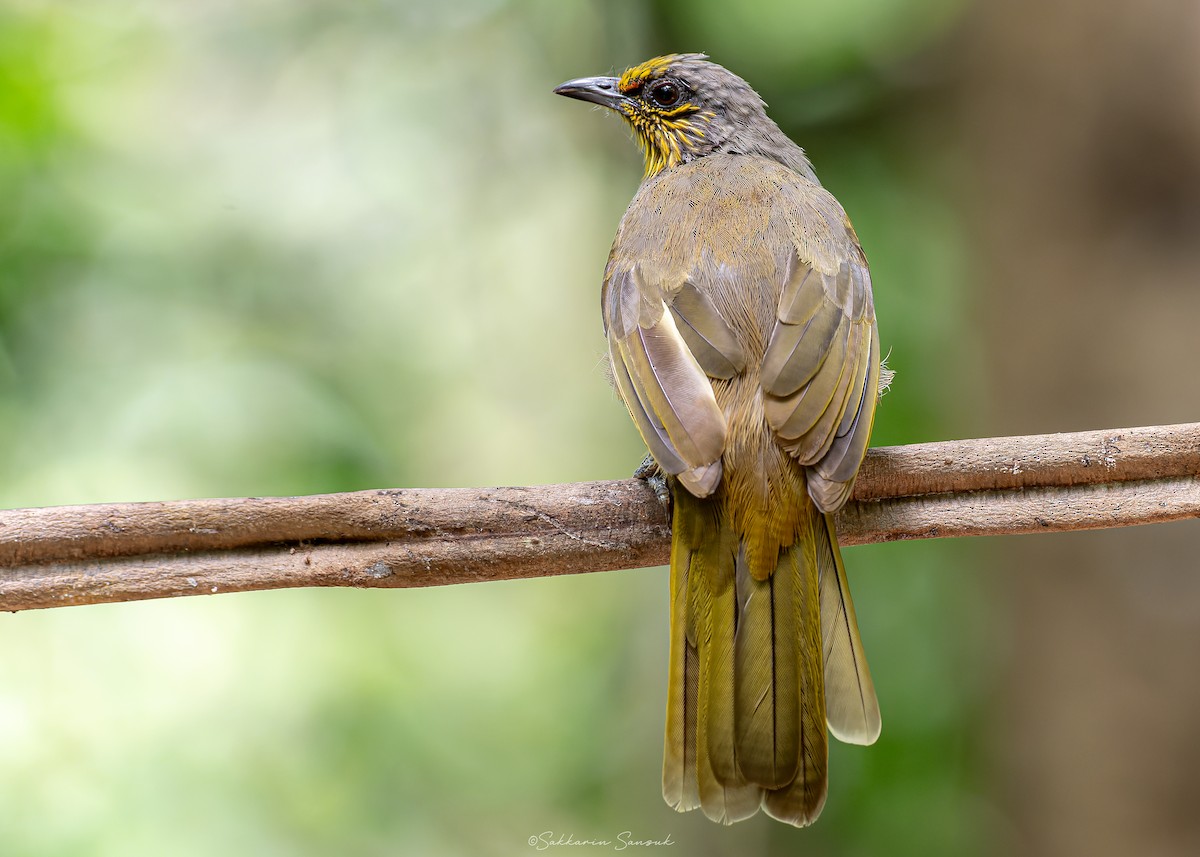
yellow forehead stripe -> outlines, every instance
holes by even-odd
[[[617,86],[621,94],[636,90],[651,78],[662,73],[674,62],[684,56],[679,54],[672,54],[654,58],[646,61],[625,71],[619,78]]]

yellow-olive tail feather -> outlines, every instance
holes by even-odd
[[[830,519],[811,506],[795,543],[780,550],[774,572],[761,579],[750,573],[745,542],[735,531],[718,497],[701,500],[676,490],[671,568],[670,660],[663,789],[668,804],[681,811],[700,807],[708,817],[728,825],[764,809],[770,816],[800,827],[812,823],[822,810],[827,790],[827,724],[838,738],[868,744],[879,734],[879,713]]]
[[[820,576],[820,592],[826,709],[829,731],[842,742],[869,746],[878,739],[881,729],[880,710],[861,640],[845,571],[834,533],[831,516],[825,515],[820,526],[826,537],[817,539]]]

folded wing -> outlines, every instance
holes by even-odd
[[[711,495],[719,482],[727,428],[726,419],[718,405],[709,377],[729,378],[745,367],[745,359],[733,333],[705,296],[685,281],[673,288],[664,289],[658,283],[648,283],[636,266],[611,271],[604,293],[604,311],[610,355],[619,392],[647,446],[665,472],[675,476],[697,498]]]

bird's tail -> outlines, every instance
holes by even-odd
[[[709,818],[727,824],[749,817],[762,808],[773,817],[800,827],[812,823],[822,810],[827,790],[827,722],[836,737],[855,743],[873,743],[879,732],[879,714],[831,521],[810,503],[794,543],[778,551],[778,561],[770,574],[755,577],[747,560],[747,538],[737,533],[720,497],[698,500],[682,490],[675,492],[671,570],[670,660],[663,784],[665,801],[679,811],[701,808]]]

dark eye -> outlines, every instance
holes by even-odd
[[[682,86],[672,81],[662,81],[655,84],[649,91],[649,97],[657,106],[665,108],[673,106],[679,102],[683,94]]]

